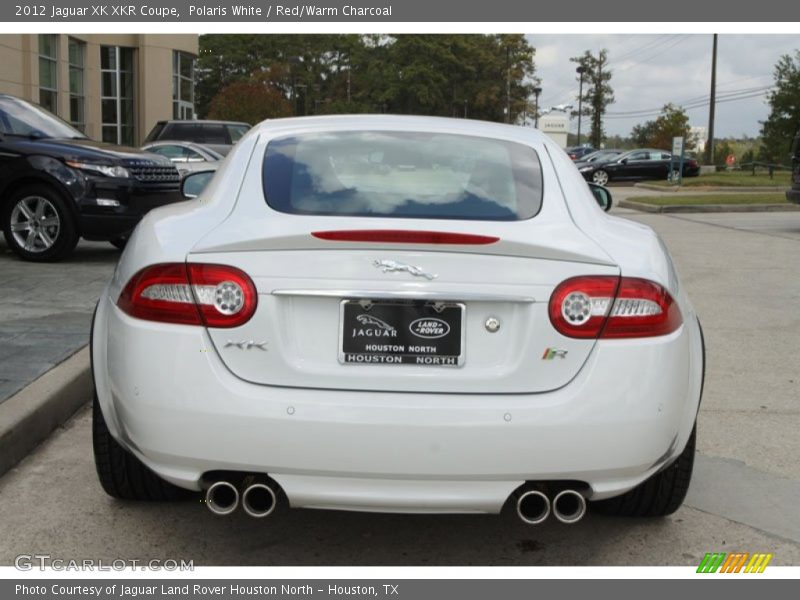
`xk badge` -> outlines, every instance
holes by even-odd
[[[263,351],[267,351],[267,341],[257,342],[252,340],[248,340],[238,341],[228,340],[224,346],[224,348],[236,348],[242,350],[250,350],[256,348]]]

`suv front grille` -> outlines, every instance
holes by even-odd
[[[128,169],[132,176],[137,180],[144,183],[151,183],[155,184],[162,183],[179,183],[180,176],[176,168],[172,166],[129,166]]]

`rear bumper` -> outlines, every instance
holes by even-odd
[[[563,388],[548,393],[483,395],[368,392],[273,387],[248,383],[232,375],[218,358],[203,328],[146,323],[126,316],[104,296],[95,321],[93,364],[99,402],[112,434],[161,477],[186,488],[199,489],[202,474],[216,469],[268,473],[284,488],[292,506],[407,512],[498,512],[511,492],[526,480],[575,480],[587,483],[592,500],[622,494],[677,457],[688,440],[698,408],[702,368],[699,328],[693,318],[672,335],[634,343],[627,341],[600,342],[576,378]]]

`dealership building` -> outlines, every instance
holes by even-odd
[[[117,144],[139,146],[149,131],[158,120],[178,118],[190,119],[195,117],[194,102],[195,61],[198,54],[198,35],[104,34],[0,34],[0,93],[11,94],[39,104],[72,124],[91,138]]]

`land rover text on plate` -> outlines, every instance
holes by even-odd
[[[582,519],[588,502],[610,514],[660,516],[675,511],[683,501],[691,475],[704,362],[701,328],[663,243],[650,228],[605,214],[565,152],[533,129],[471,121],[414,117],[356,116],[271,120],[244,135],[196,202],[176,204],[149,213],[135,230],[95,313],[92,347],[95,384],[94,447],[100,483],[112,497],[162,500],[202,489],[208,508],[220,515],[241,508],[252,516],[267,516],[278,506],[402,512],[499,512],[506,505],[529,524],[553,517],[567,524]]]

